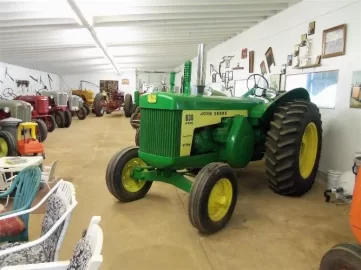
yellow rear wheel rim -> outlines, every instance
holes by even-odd
[[[133,158],[128,161],[125,165],[122,172],[121,178],[121,182],[124,188],[129,192],[135,193],[142,189],[146,182],[147,181],[136,180],[131,177],[131,174],[135,167],[142,167],[146,166],[146,163],[139,158]]]
[[[307,125],[303,134],[301,144],[299,155],[299,167],[301,176],[305,179],[307,179],[310,175],[311,174],[314,167],[317,155],[318,147],[318,131],[316,125],[312,122]]]
[[[208,214],[211,220],[216,222],[220,220],[225,217],[229,210],[230,206],[232,202],[233,194],[233,188],[231,183],[229,179],[225,178],[221,178],[213,187],[210,194],[208,201]]]

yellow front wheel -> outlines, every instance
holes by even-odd
[[[106,173],[106,182],[109,192],[120,201],[124,202],[128,202],[132,201],[137,200],[144,197],[149,190],[153,182],[147,181],[143,181],[132,178],[132,174],[133,170],[137,167],[145,167],[146,163],[138,157],[138,147],[129,147],[125,149],[114,155],[108,165]]]
[[[189,207],[189,217],[192,224],[200,231],[204,233],[214,233],[225,227],[228,223],[231,217],[235,207],[237,199],[237,179],[235,174],[229,166],[223,163],[210,163],[201,170],[197,175],[190,194]]]

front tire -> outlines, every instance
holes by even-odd
[[[140,138],[140,129],[138,129],[140,128],[136,129],[135,142],[136,146],[139,146]]]
[[[55,119],[52,115],[49,115],[46,119],[46,123],[48,132],[53,132],[55,129],[57,125]]]
[[[148,192],[152,185],[152,181],[140,181],[133,179],[130,175],[133,169],[138,166],[146,166],[145,162],[141,160],[138,156],[138,147],[128,147],[117,153],[113,156],[109,163],[107,167],[106,174],[106,182],[109,192],[117,199],[122,202],[129,202],[143,198]]]
[[[14,137],[13,136],[10,132],[6,131],[0,131],[0,157],[13,156],[17,156],[17,144]]]
[[[322,141],[322,127],[321,116],[316,105],[310,102],[299,100],[286,103],[279,107],[271,123],[266,144],[266,151],[265,155],[266,161],[266,175],[269,181],[270,188],[275,192],[283,195],[296,196],[301,196],[311,189],[314,182],[318,167],[320,157]]]
[[[130,94],[126,94],[124,100],[124,105],[123,107],[124,113],[126,117],[130,117],[132,114],[133,104],[132,95]]]
[[[90,109],[88,105],[87,104],[83,104],[83,108],[84,107],[86,111],[86,115],[89,115],[90,111]]]
[[[233,213],[237,201],[238,189],[238,184],[236,175],[230,167],[223,163],[210,163],[201,170],[196,177],[190,193],[189,206],[189,218],[193,226],[201,232],[209,234],[219,231],[227,225]]]
[[[67,128],[69,128],[71,126],[72,122],[72,115],[70,111],[66,110],[65,112],[64,110],[65,122],[64,127]]]
[[[54,117],[56,121],[56,123],[59,128],[63,128],[66,122],[64,112],[59,110],[55,112]]]
[[[80,107],[78,111],[77,112],[77,116],[79,120],[84,120],[86,118],[87,114],[87,112],[85,108],[84,107]]]
[[[36,132],[36,136],[39,142],[42,142],[46,140],[48,132],[48,129],[44,121],[40,119],[34,119],[33,122],[37,123]]]
[[[320,270],[361,270],[361,246],[357,244],[340,244],[335,246],[326,253],[323,257],[320,264]]]

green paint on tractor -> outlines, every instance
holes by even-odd
[[[184,64],[184,93],[160,92],[147,93],[141,96],[139,102],[142,114],[139,149],[135,147],[126,148],[114,156],[108,166],[106,179],[109,191],[121,201],[130,201],[139,199],[145,196],[153,181],[168,183],[190,193],[189,216],[192,224],[199,230],[206,233],[213,233],[223,228],[229,221],[237,200],[237,178],[231,168],[244,168],[251,162],[265,158],[266,172],[270,187],[279,194],[297,196],[303,195],[312,187],[317,170],[322,142],[321,118],[317,107],[310,101],[310,97],[306,89],[300,88],[281,93],[269,88],[267,80],[261,75],[253,75],[255,84],[251,89],[240,98],[220,96],[190,95],[191,61]],[[120,181],[123,168],[132,168],[129,176],[134,182],[145,181],[143,188],[132,194],[125,192]],[[193,183],[186,176],[186,172],[193,168],[200,170]],[[267,87],[262,89],[256,82],[256,76],[266,81]],[[127,165],[130,161],[139,158],[146,166],[134,162],[134,168]],[[302,165],[305,156],[313,160]]]

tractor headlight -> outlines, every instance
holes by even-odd
[[[52,99],[55,97],[52,95],[49,97]]]
[[[9,113],[10,112],[10,108],[9,107],[5,107],[4,110],[5,113]]]
[[[51,106],[49,106],[48,109],[51,109]]]
[[[34,106],[30,106],[31,109],[31,113],[32,112],[34,108],[32,107]]]

